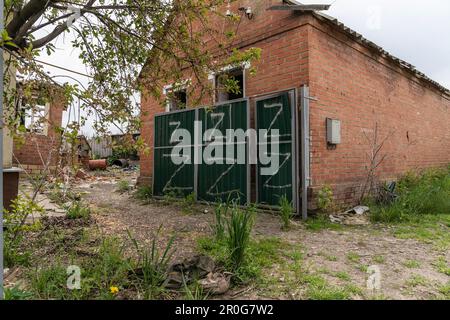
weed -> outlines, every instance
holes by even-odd
[[[68,299],[71,291],[67,289],[66,284],[67,278],[66,271],[63,267],[58,265],[54,265],[47,268],[38,269],[33,272],[30,276],[30,288],[33,296],[39,299]]]
[[[290,201],[288,200],[286,195],[284,195],[280,198],[279,203],[280,211],[280,215],[282,222],[282,228],[283,230],[287,230],[289,229],[291,224],[291,220],[294,214],[294,210]]]
[[[190,193],[184,197],[181,204],[182,206],[182,211],[186,213],[188,213],[192,212],[193,208],[195,205],[197,201],[196,198],[196,194],[194,193]]]
[[[422,286],[426,285],[428,282],[428,280],[424,277],[420,275],[413,275],[406,281],[406,285],[409,287],[413,287]]]
[[[374,263],[383,264],[385,263],[385,257],[381,255],[377,255],[373,257],[373,261]]]
[[[321,215],[318,216],[309,218],[305,223],[308,230],[315,231],[315,232],[325,230],[334,230],[338,231],[343,229],[343,226],[339,224],[333,223],[326,217]]]
[[[151,200],[153,195],[152,187],[150,186],[141,186],[136,190],[135,195],[135,197],[139,200],[144,201],[146,202]]]
[[[408,260],[404,262],[403,265],[407,268],[411,269],[415,269],[420,268],[420,263],[418,261],[414,260]]]
[[[353,252],[349,252],[347,255],[347,259],[351,262],[355,263],[359,263],[361,258],[359,254]]]
[[[343,271],[339,271],[339,272],[334,273],[334,276],[344,281],[350,281],[351,279],[350,275],[347,273]]]
[[[160,251],[157,245],[158,238],[162,230],[162,226],[160,226],[155,236],[153,237],[150,250],[145,249],[132,237],[130,232],[128,232],[129,236],[133,243],[139,255],[137,266],[133,271],[134,275],[137,280],[137,287],[144,292],[144,299],[151,299],[161,293],[162,289],[161,285],[166,278],[168,266],[170,260],[173,254],[172,248],[175,237],[171,237],[163,251]]]
[[[328,185],[326,185],[321,188],[318,192],[317,197],[317,206],[321,213],[326,213],[332,208],[333,204],[333,193],[332,188]]]
[[[120,180],[117,184],[117,190],[121,193],[125,193],[130,191],[131,189],[131,187],[129,181],[124,179],[125,180]]]
[[[307,287],[306,294],[308,299],[313,300],[348,300],[352,297],[352,292],[346,288],[339,288],[328,284],[326,280],[323,277],[315,275],[304,274],[301,279],[301,283],[305,284]]]
[[[183,277],[183,288],[185,300],[197,300],[195,301],[203,300],[207,300],[208,296],[208,294],[204,292],[203,287],[197,282],[199,281],[194,281],[189,287],[186,283],[184,276]]]
[[[434,264],[433,262],[433,264],[439,272],[448,276],[450,276],[450,265],[447,261],[445,257],[441,256],[441,258],[440,256]]]
[[[387,222],[385,223],[416,221],[422,216],[427,215],[433,215],[446,214],[450,213],[450,168],[448,169],[430,169],[425,171],[420,174],[412,173],[407,174],[399,180],[397,189],[398,197],[394,202],[388,205],[371,205],[372,219],[377,222]]]
[[[450,282],[446,283],[448,284],[442,286],[439,288],[439,292],[442,294],[444,299],[446,300],[450,300]]]
[[[251,232],[254,220],[254,212],[253,208],[240,209],[237,204],[233,204],[230,217],[227,221],[227,229],[226,227],[227,235],[226,240],[232,264],[235,271],[243,264],[245,257],[245,252],[248,247]]]
[[[75,201],[68,207],[66,207],[66,214],[67,218],[72,219],[88,219],[90,215],[90,209],[89,207],[84,205],[81,201]]]
[[[12,287],[14,288],[5,288],[4,293],[4,299],[7,300],[27,300],[32,298],[32,293],[25,291],[22,290],[17,287]]]
[[[224,239],[225,237],[225,231],[226,217],[229,207],[227,204],[224,204],[220,202],[216,205],[214,212],[215,214],[215,218],[214,223],[212,227],[216,240],[220,241]]]
[[[17,265],[28,265],[29,263],[30,254],[28,250],[22,250],[22,243],[26,233],[30,231],[38,230],[41,226],[39,220],[32,224],[26,224],[27,218],[32,214],[38,212],[41,216],[45,213],[42,207],[38,206],[35,202],[30,199],[20,196],[19,196],[11,203],[11,210],[5,210],[4,215],[4,226],[5,230],[4,241],[4,263],[6,267],[11,267]]]

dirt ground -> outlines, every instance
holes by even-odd
[[[337,225],[313,228],[301,222],[296,222],[294,227],[288,232],[281,231],[279,217],[273,214],[258,213],[253,236],[258,239],[277,238],[302,256],[302,268],[310,274],[316,274],[326,279],[329,284],[335,287],[357,288],[352,295],[354,299],[447,299],[448,295],[450,255],[448,243],[438,246],[433,242],[420,241],[411,237],[399,237],[396,228],[382,225],[352,226],[341,226]],[[171,235],[175,234],[176,259],[193,256],[197,250],[197,238],[211,234],[210,226],[213,220],[213,207],[196,207],[192,212],[186,213],[179,205],[156,202],[144,204],[132,197],[131,193],[118,193],[115,181],[104,180],[90,184],[81,184],[76,188],[84,193],[84,198],[90,203],[94,213],[93,217],[106,234],[126,238],[128,231],[140,241],[149,242],[161,225],[162,231],[160,239],[161,245],[167,241]],[[240,299],[302,299],[302,282],[296,281],[296,277],[289,268],[290,262],[275,265],[264,271],[265,285],[253,285],[235,296]],[[381,289],[374,291],[367,290],[368,270],[371,266],[379,269],[381,277]],[[135,176],[130,175],[126,178],[133,184]],[[449,232],[449,225],[442,225],[444,232]],[[447,269],[446,273],[442,271],[442,265]]]

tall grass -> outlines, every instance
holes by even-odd
[[[280,198],[279,203],[280,211],[280,215],[282,222],[282,229],[285,230],[289,230],[289,229],[291,225],[291,220],[294,214],[294,210],[292,205],[290,201],[288,200],[286,195],[284,195]]]
[[[245,257],[245,253],[249,244],[250,236],[254,221],[254,208],[247,208],[243,209],[239,208],[237,204],[233,204],[230,217],[227,221],[227,235],[226,240],[232,265],[235,270],[239,268],[243,264]]]
[[[144,299],[152,299],[160,293],[162,289],[162,284],[166,278],[169,262],[174,252],[172,248],[175,237],[171,237],[162,252],[158,247],[158,239],[162,229],[161,225],[153,238],[150,249],[143,248],[131,235],[128,231],[128,233],[139,255],[137,266],[133,271],[134,275],[138,281],[137,282],[138,290],[144,292]]]
[[[420,173],[408,173],[399,180],[396,192],[398,196],[392,204],[385,205],[381,204],[372,206],[371,210],[372,214],[372,219],[377,222],[396,222],[409,221],[420,218],[425,215],[429,215],[450,214],[450,167],[447,169],[430,169]]]

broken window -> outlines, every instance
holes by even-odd
[[[48,112],[49,104],[42,105],[38,104],[34,105],[26,104],[22,106],[20,116],[20,124],[25,127],[26,131],[29,132],[45,135],[47,135],[48,116]]]
[[[187,107],[187,90],[185,89],[171,89],[167,91],[167,112],[184,109]]]
[[[215,77],[216,93],[216,102],[219,103],[242,98],[245,96],[244,79],[244,70],[241,68],[237,68],[219,74]]]

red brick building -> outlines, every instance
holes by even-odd
[[[393,56],[336,20],[322,13],[290,10],[266,10],[275,4],[282,5],[282,1],[239,1],[231,7],[235,11],[242,5],[252,6],[253,19],[242,19],[238,34],[237,48],[257,47],[262,49],[261,59],[256,65],[258,74],[248,77],[248,70],[243,69],[244,97],[252,98],[262,94],[309,86],[310,93],[309,118],[309,190],[310,194],[325,185],[332,185],[337,200],[350,203],[356,199],[367,174],[368,158],[370,147],[367,137],[372,135],[377,124],[380,138],[388,137],[383,148],[386,158],[379,168],[379,178],[383,180],[394,179],[409,170],[421,168],[445,166],[450,163],[450,91],[427,77],[409,64]],[[142,136],[150,147],[151,153],[141,155],[141,183],[150,183],[152,175],[152,153],[154,115],[165,111],[164,96],[158,101],[143,90],[142,95]],[[339,144],[330,145],[327,140],[327,119],[340,119],[341,135]]]
[[[39,84],[34,91],[32,98],[27,100],[22,94],[19,86],[18,112],[20,116],[21,125],[26,131],[15,140],[13,150],[13,164],[18,167],[25,170],[29,173],[37,173],[41,171],[48,162],[49,168],[54,170],[59,160],[59,154],[61,142],[61,137],[60,130],[62,123],[63,111],[66,110],[67,103],[63,93],[57,88],[51,85]]]

